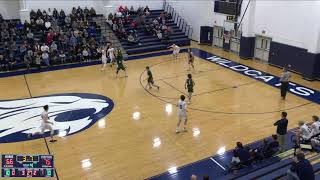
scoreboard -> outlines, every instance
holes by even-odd
[[[241,1],[239,0],[214,0],[214,12],[219,13],[225,14],[229,15],[238,16],[240,15],[241,5]]]
[[[22,155],[6,154],[2,154],[1,157],[2,166],[1,167],[1,177],[54,177],[54,159],[53,155]]]

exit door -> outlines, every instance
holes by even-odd
[[[257,35],[255,39],[255,58],[261,60],[265,62],[268,62],[269,57],[270,45],[270,44],[272,40],[270,37],[268,37]]]
[[[223,27],[218,26],[214,26],[213,29],[213,45],[221,48],[223,47]]]

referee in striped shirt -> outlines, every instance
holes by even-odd
[[[291,76],[291,73],[286,69],[288,68],[283,68],[283,71],[280,78],[281,86],[281,96],[284,101],[286,97],[286,96],[289,86],[289,80]],[[287,66],[290,67],[290,66],[291,65]]]

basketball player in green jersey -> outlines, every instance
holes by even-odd
[[[185,89],[189,90],[188,91],[188,96],[189,102],[187,103],[191,103],[191,99],[193,91],[193,86],[194,88],[195,84],[192,78],[192,75],[190,74],[187,75],[188,78],[185,83]]]
[[[126,67],[123,63],[123,57],[120,49],[118,49],[117,52],[116,60],[117,64],[116,78],[118,76],[119,70],[121,70],[125,71],[125,77],[129,77],[127,76]]]
[[[153,76],[149,66],[147,66],[146,69],[148,77],[147,80],[148,81],[146,87],[146,89],[148,85],[150,90],[152,88],[152,86],[157,88],[159,90],[160,87],[154,84]]]

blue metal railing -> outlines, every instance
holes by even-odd
[[[163,6],[164,11],[171,14],[172,16],[173,21],[178,25],[179,29],[183,31],[187,37],[191,39],[192,37],[193,32],[193,28],[189,25],[187,23],[175,10],[168,2],[164,1]]]

